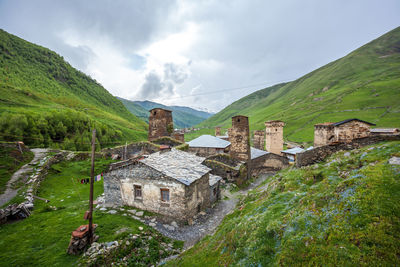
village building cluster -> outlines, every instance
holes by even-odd
[[[290,162],[296,161],[296,155],[307,150],[300,147],[294,147],[284,150],[283,129],[285,125],[284,121],[274,120],[265,122],[265,130],[258,130],[254,132],[253,140],[254,148],[250,144],[249,118],[245,116],[239,115],[232,117],[232,127],[227,130],[228,135],[223,135],[221,126],[215,127],[215,136],[209,135],[203,135],[186,143],[188,147],[187,152],[168,146],[162,145],[157,152],[129,158],[111,165],[109,171],[104,174],[104,181],[105,203],[111,205],[126,205],[160,214],[169,219],[184,223],[190,223],[195,215],[213,205],[220,197],[221,183],[226,182],[242,183],[251,177],[288,167]],[[356,119],[350,119],[341,122],[316,124],[314,134],[314,147],[320,147],[342,142],[350,142],[354,139],[374,135],[394,135],[399,134],[399,129],[369,129],[376,124]],[[184,133],[174,130],[171,111],[159,108],[150,110],[149,123],[149,142],[156,142],[161,138],[169,137],[184,142]]]

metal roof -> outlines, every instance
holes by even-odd
[[[203,135],[199,137],[191,141],[190,141],[186,143],[190,146],[188,147],[198,147],[217,148],[225,148],[231,144],[230,142],[219,138],[214,136],[208,135]]]
[[[297,147],[293,148],[281,151],[283,153],[294,155],[298,153],[300,153],[306,151],[302,148],[300,147]]]
[[[378,132],[387,133],[392,133],[397,132],[400,130],[397,128],[373,128],[375,129],[370,129],[370,132],[375,132],[380,133]]]
[[[262,156],[266,154],[269,154],[269,152],[263,150],[257,149],[253,147],[250,148],[251,155],[251,159],[255,159]]]
[[[207,167],[201,164],[206,158],[201,157],[179,150],[173,148],[169,151],[161,152],[157,152],[150,155],[146,158],[140,161],[143,163],[172,178],[186,185],[190,185],[193,182],[200,178],[211,170]]]
[[[348,122],[355,121],[363,122],[364,123],[368,124],[372,126],[375,126],[375,124],[368,122],[355,118],[351,119],[349,119],[342,121],[331,124],[334,126],[339,126]]]
[[[216,175],[210,174],[209,175],[209,185],[212,186],[216,184],[216,183],[222,179],[221,177]]]

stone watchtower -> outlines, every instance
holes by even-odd
[[[265,131],[261,130],[258,130],[254,131],[254,140],[253,138],[254,147],[257,149],[264,150],[265,148]]]
[[[167,136],[171,137],[174,131],[173,126],[172,111],[163,109],[161,108],[155,108],[151,110],[150,111],[149,120],[149,124],[148,141],[152,141],[161,137]]]
[[[274,121],[269,121],[265,122],[266,130],[265,129],[265,134],[266,150],[269,152],[276,154],[281,155],[281,151],[283,150],[283,128],[285,124],[283,121],[277,120],[272,120]]]
[[[220,126],[216,126],[215,129],[215,136],[221,136],[221,127]]]
[[[230,153],[231,157],[237,159],[244,161],[250,161],[250,153],[249,130],[249,124],[248,117],[239,115],[232,118],[232,128],[229,129],[229,141],[231,142]]]

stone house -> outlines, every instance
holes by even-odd
[[[251,170],[251,176],[255,176],[273,171],[278,171],[289,166],[289,161],[286,157],[273,153],[251,147],[251,162],[250,166]]]
[[[106,205],[118,206],[122,206],[126,205],[161,214],[167,219],[174,220],[183,223],[188,221],[200,211],[210,207],[212,201],[215,201],[219,196],[219,184],[220,178],[212,176],[210,181],[210,169],[201,164],[205,159],[183,151],[172,148],[161,151],[150,155],[146,158],[139,160],[132,159],[115,163],[111,165],[109,171],[104,174],[104,187],[105,201]]]
[[[358,119],[355,118],[342,121],[335,123],[326,122],[314,125],[314,147],[318,147],[332,144],[337,143],[350,143],[353,139],[366,137],[370,135],[370,127],[375,125],[375,124]]]
[[[186,143],[189,145],[189,152],[195,154],[199,156],[206,157],[214,155],[228,152],[231,144],[230,142],[210,135],[203,135],[197,138],[196,138]]]
[[[283,155],[284,156],[288,158],[290,162],[294,162],[296,159],[296,154],[306,151],[303,148],[299,147],[294,147],[294,148],[283,150],[281,151]]]

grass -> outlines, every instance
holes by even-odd
[[[1,165],[0,172],[0,194],[4,193],[7,184],[13,174],[24,165],[29,162],[33,159],[34,155],[31,151],[26,151],[21,154],[19,150],[14,147],[10,147],[6,145],[0,145],[0,167]]]
[[[77,264],[79,257],[65,254],[69,243],[71,232],[81,225],[87,223],[83,218],[84,213],[88,209],[89,185],[77,183],[77,179],[89,178],[90,172],[90,160],[64,162],[53,165],[48,175],[41,185],[38,195],[51,201],[47,204],[39,200],[35,200],[35,208],[31,216],[24,220],[4,225],[0,229],[0,266],[71,266]],[[121,211],[114,215],[95,210],[94,215],[94,223],[98,224],[96,232],[100,237],[99,242],[113,241],[123,237],[130,233],[137,234],[139,225],[147,231],[153,231],[151,228],[127,216],[122,216]],[[95,168],[95,173],[98,174],[105,170],[111,160],[96,159]],[[103,180],[94,184],[94,198],[103,193]],[[126,227],[128,231],[118,234],[117,231]]]
[[[265,88],[247,96],[233,103],[215,115],[196,126],[209,128],[188,134],[186,138],[190,140],[201,134],[213,132],[214,127],[218,125],[226,129],[231,127],[231,117],[239,114],[249,116],[250,130],[264,130],[264,121],[273,120],[285,120],[284,137],[290,141],[297,142],[312,143],[313,137],[314,124],[328,121],[333,122],[351,118],[357,118],[375,123],[379,127],[400,127],[400,118],[399,114],[400,106],[400,56],[398,45],[400,38],[400,26],[392,31],[369,43],[345,56],[318,69],[294,81]]]
[[[270,178],[240,201],[236,210],[225,218],[214,235],[205,238],[178,258],[168,263],[167,266],[396,266],[400,264],[400,166],[388,164],[388,160],[394,156],[400,157],[400,142],[391,142],[374,145],[350,152],[349,157],[344,151],[334,154],[324,162],[300,169],[292,168],[287,169]]]

